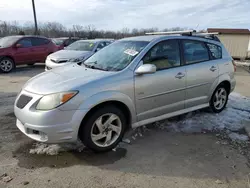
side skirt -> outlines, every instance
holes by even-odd
[[[185,109],[181,110],[166,114],[159,116],[144,120],[137,122],[133,124],[132,123],[132,128],[134,128],[144,125],[152,123],[158,121],[172,117],[187,113],[193,111],[200,109],[205,108],[209,106],[209,103],[204,104],[200,105],[193,107],[192,107]]]

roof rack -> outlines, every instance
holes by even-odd
[[[164,35],[179,34],[183,36],[188,36],[199,37],[213,40],[218,41],[220,42],[219,38],[216,36],[214,35],[218,35],[220,34],[219,32],[207,33],[197,33],[196,30],[186,30],[184,31],[178,31],[162,32],[156,32],[144,33],[147,35]]]
[[[197,32],[194,30],[186,30],[184,31],[177,31],[163,32],[154,32],[144,33],[147,35],[161,35],[176,34],[191,34]]]

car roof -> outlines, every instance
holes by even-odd
[[[120,39],[120,41],[143,41],[150,42],[154,40],[161,39],[185,39],[196,40],[205,41],[209,40],[211,42],[218,44],[220,44],[220,41],[218,41],[208,38],[206,38],[198,36],[192,36],[176,34],[173,34],[169,35],[147,35],[141,36],[131,37]]]
[[[148,41],[149,42],[155,39],[166,36],[167,35],[146,35],[142,36],[130,37],[121,39],[121,40],[136,41]]]
[[[5,36],[8,37],[12,37],[21,38],[19,39],[23,38],[30,37],[40,38],[49,39],[43,36],[33,35],[11,35],[9,36]]]
[[[113,41],[110,39],[88,39],[84,40],[80,40],[78,41],[87,42],[94,42],[94,43],[98,42],[107,41]]]

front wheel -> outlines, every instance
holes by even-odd
[[[15,65],[13,60],[9,58],[5,57],[1,59],[0,62],[0,70],[4,73],[8,73],[12,71],[14,69]]]
[[[213,112],[218,113],[219,113],[224,110],[224,109],[226,106],[228,99],[229,92],[228,94],[226,87],[223,85],[219,85],[214,92],[212,97],[210,101],[210,106]]]
[[[103,152],[108,151],[116,147],[118,144],[122,139],[124,135],[126,123],[126,120],[123,112],[118,108],[114,106],[107,106],[97,110],[84,122],[80,128],[79,132],[79,136],[82,141],[84,145],[96,152]]]

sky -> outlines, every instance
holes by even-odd
[[[65,27],[70,27],[73,25],[94,25],[96,29],[119,30],[123,28],[146,28],[157,27],[160,29],[176,27],[185,27],[199,30],[200,29],[207,29],[208,27],[227,28],[246,28],[250,29],[250,0],[35,0],[37,16],[38,22],[56,21],[62,23]],[[0,20],[5,21],[17,21],[22,24],[29,21],[33,21],[32,2],[31,0],[0,0]]]

